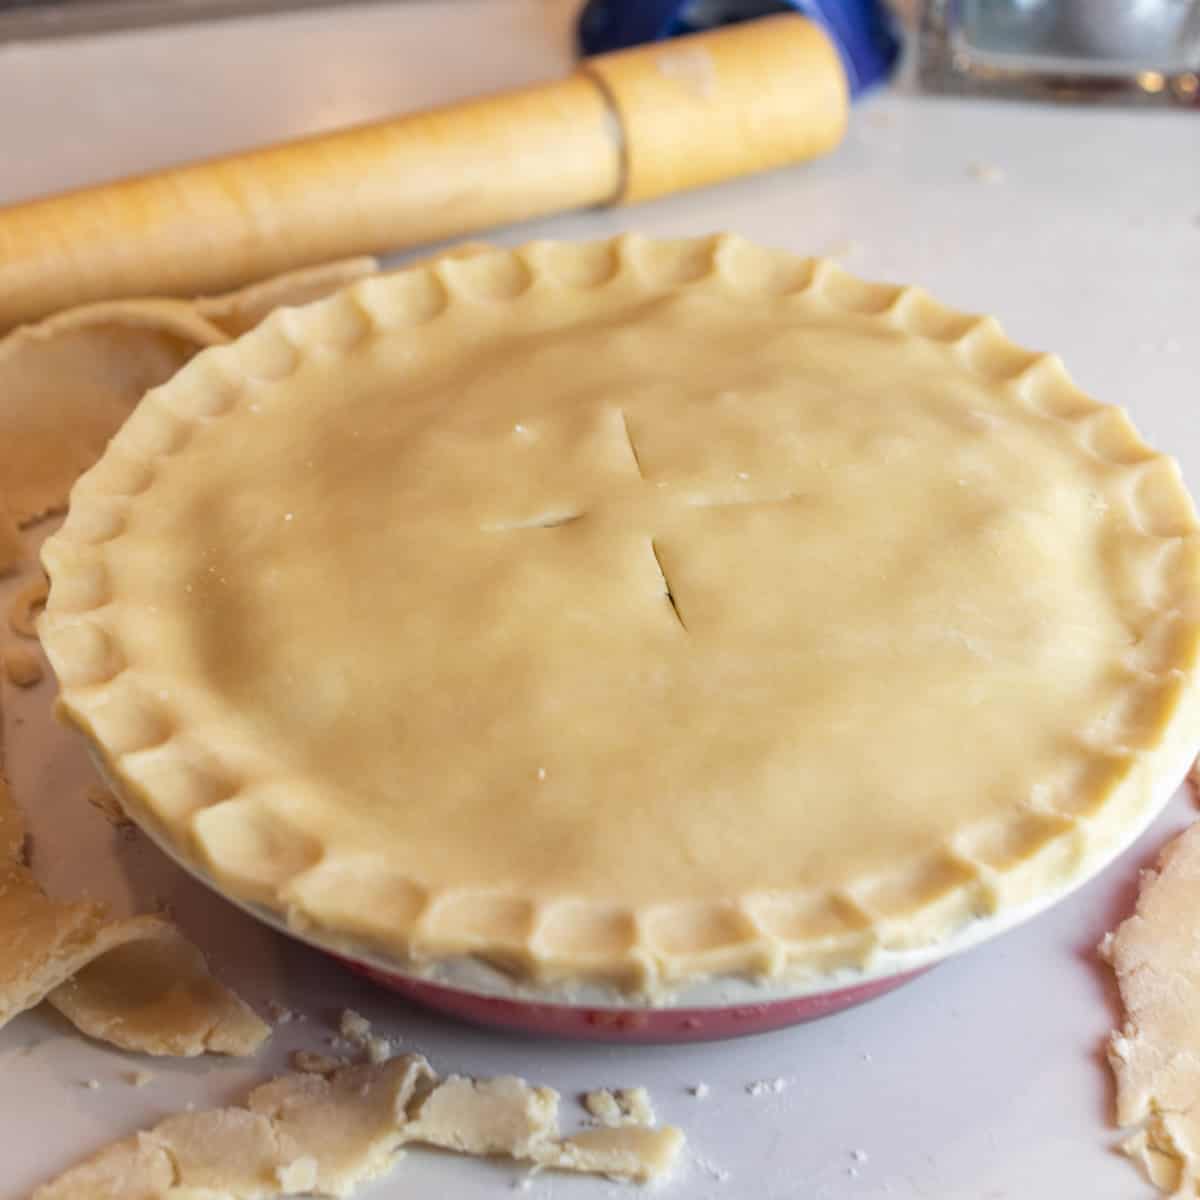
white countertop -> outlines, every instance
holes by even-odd
[[[1113,869],[1048,915],[868,1006],[789,1031],[712,1046],[632,1049],[512,1040],[423,1015],[215,901],[141,842],[122,841],[82,801],[86,777],[82,752],[45,720],[50,683],[25,696],[6,693],[14,791],[34,816],[38,869],[72,892],[85,885],[123,907],[152,896],[171,899],[185,928],[257,1005],[272,998],[311,1017],[281,1030],[257,1063],[140,1061],[82,1039],[46,1011],[22,1016],[0,1035],[0,1200],[15,1200],[87,1151],[183,1105],[227,1102],[283,1063],[290,1046],[315,1043],[329,1017],[349,1004],[447,1070],[520,1073],[570,1093],[588,1086],[649,1085],[662,1117],[685,1127],[689,1162],[660,1195],[765,1200],[1002,1200],[1125,1200],[1152,1192],[1112,1150],[1111,1088],[1099,1049],[1117,1013],[1109,977],[1092,952],[1099,937],[1129,910],[1137,871],[1192,813],[1183,797]],[[564,216],[496,235],[506,243],[534,236],[588,236],[632,227],[659,234],[727,228],[798,251],[835,251],[861,275],[919,282],[953,305],[995,312],[1018,341],[1059,350],[1083,386],[1128,408],[1151,441],[1177,455],[1193,485],[1200,484],[1200,331],[1200,122],[1194,114],[1066,109],[917,97],[891,91],[860,106],[844,147],[824,162],[631,209]],[[425,105],[553,74],[569,63],[571,5],[552,0],[464,0],[371,6],[0,48],[0,202]],[[468,1200],[505,1191],[520,1171],[415,1151],[365,1197],[442,1194]],[[539,1177],[529,1194],[559,1200],[626,1193],[604,1182]],[[789,1084],[779,1095],[750,1096],[747,1083],[782,1076]],[[129,1087],[122,1074],[145,1064],[156,1076],[147,1088]],[[700,1101],[685,1088],[703,1080],[712,1092]]]

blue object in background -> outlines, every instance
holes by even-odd
[[[823,25],[838,47],[844,63],[852,97],[856,97],[888,75],[898,57],[899,43],[880,0],[708,0],[590,0],[581,13],[578,29],[580,47],[584,54],[597,54],[779,12],[795,11]]]

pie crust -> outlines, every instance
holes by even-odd
[[[934,945],[974,921],[1077,883],[1150,816],[1166,774],[1200,743],[1200,526],[1174,463],[1145,446],[1123,412],[1083,395],[1055,357],[1015,347],[992,320],[949,310],[918,289],[862,282],[827,261],[797,258],[726,236],[666,242],[631,236],[586,245],[540,243],[362,281],[321,302],[278,312],[236,343],[204,351],[144,401],[74,492],[67,522],[42,551],[53,589],[39,629],[62,687],[62,713],[84,733],[129,810],[232,897],[271,908],[297,929],[413,963],[472,955],[538,982],[596,979],[646,991],[708,974],[810,975],[869,965],[880,952]]]
[[[476,1079],[455,1075],[439,1078],[421,1055],[405,1055],[377,1064],[343,1065],[331,1059],[328,1071],[282,1075],[252,1090],[243,1106],[173,1115],[149,1129],[113,1144],[37,1190],[31,1200],[183,1200],[219,1197],[223,1200],[268,1200],[272,1197],[306,1195],[349,1197],[357,1186],[385,1174],[409,1145],[422,1145],[480,1157],[504,1156],[536,1168],[601,1175],[617,1180],[647,1182],[670,1174],[685,1140],[674,1126],[591,1128],[563,1138],[559,1130],[559,1093],[512,1076]]]

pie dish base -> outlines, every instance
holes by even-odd
[[[928,967],[860,984],[765,1003],[728,1005],[723,1007],[596,1007],[558,1003],[549,1004],[482,994],[420,980],[346,959],[341,960],[350,970],[426,1009],[467,1023],[506,1032],[546,1038],[612,1043],[673,1044],[723,1040],[764,1033],[828,1016],[879,997],[919,977]]]

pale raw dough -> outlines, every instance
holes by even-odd
[[[650,1126],[655,1123],[655,1116],[647,1091],[641,1087],[612,1090],[598,1089],[585,1093],[583,1103],[589,1114],[603,1124],[612,1127],[625,1125]]]
[[[251,328],[276,307],[310,301],[377,270],[373,259],[359,258],[289,273],[228,294],[189,301],[152,298],[90,305],[62,312],[38,324],[18,328],[0,340],[0,481],[0,505],[6,500],[8,512],[0,512],[0,575],[19,549],[10,532],[14,520],[22,526],[65,507],[69,489],[80,473],[90,467],[146,391],[166,381],[200,349],[225,342]]]
[[[14,686],[25,688],[34,686],[43,679],[43,669],[41,659],[36,651],[26,646],[14,645],[5,649],[3,656],[5,675]]]
[[[639,1182],[651,1181],[669,1173],[684,1143],[683,1133],[673,1127],[648,1128],[633,1126],[590,1129],[540,1148],[536,1161],[542,1166],[585,1173],[600,1174],[615,1179],[628,1179]]]
[[[1174,1135],[1173,1125],[1177,1119],[1157,1113],[1148,1120],[1145,1127],[1136,1132],[1121,1144],[1121,1150],[1141,1167],[1148,1179],[1166,1194],[1173,1196],[1195,1194],[1186,1189],[1183,1164],[1187,1154]],[[1194,1130],[1189,1130],[1185,1145],[1195,1146],[1197,1142]]]
[[[419,1103],[409,1132],[414,1139],[450,1150],[477,1156],[505,1154],[520,1160],[535,1161],[540,1147],[557,1134],[560,1096],[551,1088],[531,1086],[516,1076],[477,1080],[453,1074],[435,1088]]]
[[[371,1023],[354,1010],[346,1009],[341,1015],[339,1031],[342,1038],[365,1053],[371,1063],[382,1063],[391,1057],[392,1048],[389,1040],[373,1033]]]
[[[1108,1055],[1117,1085],[1117,1120],[1121,1126],[1145,1125],[1123,1144],[1126,1152],[1143,1166],[1150,1178],[1167,1192],[1200,1195],[1200,1016],[1200,941],[1196,935],[1197,915],[1200,911],[1200,822],[1169,843],[1155,871],[1144,872],[1136,912],[1105,938],[1100,949],[1115,971],[1126,1015],[1123,1027],[1111,1036]]]
[[[305,1049],[301,1049],[293,1052],[290,1058],[291,1065],[295,1071],[303,1073],[323,1075],[331,1075],[339,1069],[348,1065],[347,1060],[334,1057],[320,1052]]]
[[[12,862],[0,867],[0,1028],[21,1012],[35,1006],[90,959],[118,944],[124,929],[105,926],[103,907],[90,902],[63,903],[47,899],[26,866]]]
[[[583,1098],[583,1105],[590,1115],[603,1124],[614,1126],[622,1123],[623,1113],[614,1093],[607,1089],[598,1089],[585,1094]]]
[[[378,263],[373,257],[359,257],[291,271],[232,292],[213,296],[197,298],[193,303],[198,313],[230,337],[237,337],[252,329],[277,308],[302,304],[321,298],[357,280],[378,272]]]
[[[678,1130],[633,1128],[593,1130],[563,1140],[558,1134],[558,1093],[511,1076],[479,1081],[453,1076],[441,1082],[421,1056],[404,1056],[385,1063],[346,1067],[327,1075],[307,1073],[283,1076],[252,1091],[244,1107],[172,1116],[151,1130],[116,1143],[37,1191],[32,1200],[183,1200],[203,1194],[211,1200],[255,1200],[306,1193],[342,1196],[386,1171],[406,1144],[419,1143],[476,1155],[503,1155],[540,1166],[642,1181],[670,1170],[683,1141]]]
[[[48,584],[44,575],[40,572],[24,583],[17,591],[11,603],[9,613],[9,626],[14,633],[31,640],[37,638],[36,619],[47,600]]]
[[[26,865],[26,828],[23,815],[12,800],[8,788],[5,770],[5,751],[3,702],[3,689],[0,689],[0,878],[11,866],[22,867]],[[0,892],[0,904],[3,904],[3,892]]]
[[[0,342],[0,473],[9,510],[21,526],[65,507],[68,492],[77,476],[97,459],[107,443],[147,390],[166,381],[200,348],[227,340],[221,331],[181,301],[149,300],[100,304],[67,311],[37,325],[17,329]]]
[[[137,1134],[102,1151],[87,1162],[63,1175],[57,1180],[38,1189],[35,1195],[38,1200],[157,1200],[179,1194],[175,1186],[176,1173],[170,1156],[160,1143],[147,1134]]]
[[[36,1005],[88,958],[87,952],[102,936],[104,909],[91,902],[61,903],[48,899],[21,858],[26,837],[24,821],[8,790],[0,756],[0,1028],[18,1013]]]
[[[26,555],[25,547],[16,523],[8,511],[3,495],[0,493],[0,578],[13,573],[25,559]]]
[[[132,1196],[145,1200],[183,1200],[203,1188],[206,1196],[237,1200],[309,1193],[342,1196],[389,1168],[404,1138],[406,1107],[417,1084],[430,1075],[423,1059],[409,1058],[371,1068],[349,1067],[330,1078],[309,1074],[283,1076],[251,1092],[245,1107],[171,1116],[150,1131],[114,1144],[35,1193],[35,1200],[94,1200],[98,1179],[115,1181],[110,1193],[114,1198]],[[161,1174],[158,1153],[173,1166],[169,1178]]]
[[[341,1014],[339,1021],[339,1032],[341,1037],[355,1044],[362,1045],[372,1032],[371,1023],[364,1017],[353,1009],[344,1009]]]
[[[6,870],[11,865],[24,865],[24,852],[26,831],[22,815],[10,799],[2,769],[3,762],[1,746],[0,748],[0,871]]]
[[[543,1167],[642,1181],[668,1174],[683,1143],[683,1134],[672,1126],[653,1129],[632,1126],[587,1130],[567,1138],[558,1138],[559,1094],[552,1089],[532,1086],[520,1078],[509,1076],[480,1081],[452,1075],[420,1102],[410,1133],[413,1140],[476,1155],[502,1154]]]
[[[270,1031],[239,998],[210,976],[202,956],[166,920],[150,915],[108,921],[102,906],[89,902],[60,902],[46,897],[28,869],[12,862],[0,870],[0,1026],[46,999],[83,1032],[129,1050],[148,1054],[191,1056],[207,1052],[249,1056],[259,1047]]]
[[[132,918],[135,922],[155,920],[163,926],[152,938],[133,939],[95,959],[49,995],[49,1001],[82,1032],[134,1052],[189,1057],[208,1052],[245,1057],[254,1053],[270,1033],[268,1028],[240,998],[213,978],[200,951],[169,925],[156,918]]]
[[[0,768],[0,1026],[46,998],[83,1032],[136,1052],[193,1056],[207,1051],[240,1055],[254,1053],[270,1031],[239,998],[211,977],[202,956],[168,922],[150,915],[108,921],[103,906],[89,901],[64,902],[47,897],[27,866],[20,861],[25,832],[22,818],[6,787]]]

